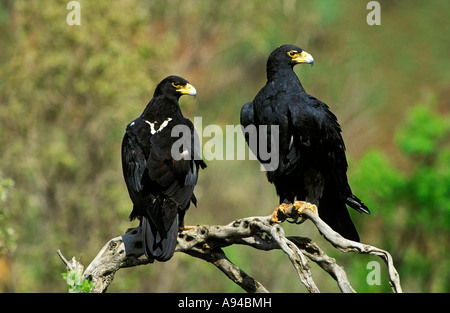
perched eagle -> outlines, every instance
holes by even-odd
[[[278,153],[279,161],[276,169],[268,169],[267,174],[268,181],[274,184],[281,203],[293,203],[295,199],[304,200],[317,206],[320,217],[331,227],[343,236],[350,240],[359,241],[359,236],[350,218],[346,205],[348,205],[357,211],[369,214],[369,210],[360,199],[353,195],[347,179],[347,165],[344,143],[341,134],[341,129],[336,117],[325,103],[306,93],[293,69],[296,64],[313,64],[313,57],[301,48],[291,45],[284,45],[275,49],[270,55],[267,62],[267,83],[258,93],[252,102],[245,103],[241,110],[241,123],[244,127],[255,125],[257,134],[261,125],[277,125],[279,136],[274,139],[270,132],[271,127],[267,127],[269,134],[261,138],[267,138],[267,147],[273,146],[271,140],[278,140]],[[258,147],[250,147],[262,164],[266,161],[260,157]]]
[[[196,89],[183,78],[176,76],[168,76],[157,85],[153,97],[141,115],[127,126],[122,145],[122,164],[124,177],[133,206],[129,219],[140,218],[143,232],[143,243],[147,257],[161,261],[167,261],[173,256],[177,241],[177,236],[179,228],[184,226],[184,216],[192,201],[196,206],[196,199],[193,192],[198,178],[199,167],[205,169],[206,165],[197,154],[200,149],[194,145],[199,145],[199,141],[194,139],[197,135],[191,121],[183,117],[178,100],[183,95],[189,95],[196,96]],[[177,137],[180,132],[175,132],[176,136],[172,136],[172,129],[177,126],[181,126],[189,130],[190,136],[181,149],[172,149],[174,143],[182,138]]]

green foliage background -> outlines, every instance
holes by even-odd
[[[349,177],[354,192],[368,204],[373,214],[367,217],[351,213],[363,241],[391,251],[405,292],[449,292],[450,156],[449,138],[450,90],[448,1],[381,1],[381,26],[367,26],[366,1],[335,0],[299,1],[234,0],[218,1],[185,0],[149,1],[81,1],[81,26],[68,26],[66,1],[1,0],[0,7],[0,290],[14,292],[64,292],[67,287],[60,274],[66,270],[55,252],[59,247],[67,257],[83,255],[83,263],[88,264],[107,240],[136,225],[127,220],[131,205],[121,173],[120,146],[125,126],[141,113],[159,81],[170,73],[186,77],[198,90],[197,100],[181,98],[182,109],[187,117],[202,116],[203,124],[238,125],[241,105],[252,99],[265,82],[265,63],[268,55],[276,46],[286,43],[298,44],[315,57],[315,67],[295,67],[305,89],[329,105],[341,123],[350,161]],[[277,197],[255,161],[209,161],[207,170],[202,171],[196,191],[200,206],[190,209],[186,219],[187,224],[223,224],[242,216],[267,215],[277,204]],[[109,292],[238,292],[242,291],[208,263],[177,253],[170,262],[119,271]],[[230,247],[226,251],[230,259],[272,291],[285,292],[304,292],[289,261],[280,251],[263,252],[244,247]],[[354,287],[363,292],[390,291],[385,275],[380,286],[368,286],[366,263],[377,258],[337,253],[307,222],[299,226],[285,225],[286,233],[312,237],[345,268]],[[313,265],[313,273],[322,291],[338,291],[333,280]]]

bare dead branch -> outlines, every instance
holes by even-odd
[[[400,278],[398,273],[394,266],[392,256],[386,251],[373,246],[352,241],[346,239],[336,232],[315,214],[309,210],[305,210],[304,216],[312,221],[317,228],[327,240],[336,248],[343,252],[358,252],[356,253],[375,255],[383,259],[387,266],[390,280],[390,284],[394,292],[401,293],[402,289],[400,283]]]
[[[272,224],[271,215],[263,217],[249,217],[236,220],[226,225],[202,225],[185,229],[179,233],[176,252],[182,252],[209,262],[218,268],[231,280],[248,292],[269,292],[264,286],[230,261],[226,256],[222,248],[235,244],[246,245],[261,250],[281,249],[288,257],[297,272],[299,278],[309,292],[319,292],[312,276],[307,258],[316,263],[330,275],[337,283],[341,291],[346,293],[355,292],[351,285],[343,268],[336,263],[335,259],[328,257],[311,239],[297,236],[286,237],[280,223]],[[154,262],[144,257],[141,228],[139,227],[124,235],[111,239],[102,249],[83,273],[83,278],[92,280],[94,284],[92,292],[105,292],[114,279],[114,274],[121,268],[145,265]],[[334,231],[313,212],[307,209],[301,214],[303,218],[310,219],[327,240],[335,247],[342,252],[353,252],[376,255],[382,258],[387,265],[391,284],[394,292],[402,292],[398,274],[393,264],[392,258],[388,252],[372,246],[351,241],[344,238]],[[69,263],[58,249],[58,253],[68,269],[83,266],[73,258]],[[287,215],[294,218],[298,217],[296,211],[291,208],[286,211]]]

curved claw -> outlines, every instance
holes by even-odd
[[[272,224],[273,223],[281,222],[285,220],[286,220],[287,217],[289,217],[288,210],[292,205],[293,204],[286,204],[284,203],[280,205],[273,211],[271,219]]]

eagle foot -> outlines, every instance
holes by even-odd
[[[273,223],[283,222],[288,216],[289,218],[288,209],[292,207],[292,204],[288,204],[284,203],[280,205],[273,211],[271,219],[272,224]]]
[[[317,206],[308,202],[302,201],[295,201],[293,205],[295,208],[296,213],[299,215],[303,214],[304,210],[308,209],[315,213],[316,214],[318,214],[318,210]]]
[[[302,201],[294,201],[293,205],[284,203],[279,206],[273,211],[271,219],[272,223],[282,222],[289,217],[293,218],[293,221],[287,221],[290,223],[300,224],[303,223],[304,219],[298,220],[298,219],[303,213],[307,208],[318,215],[318,210],[317,206],[308,202]]]

